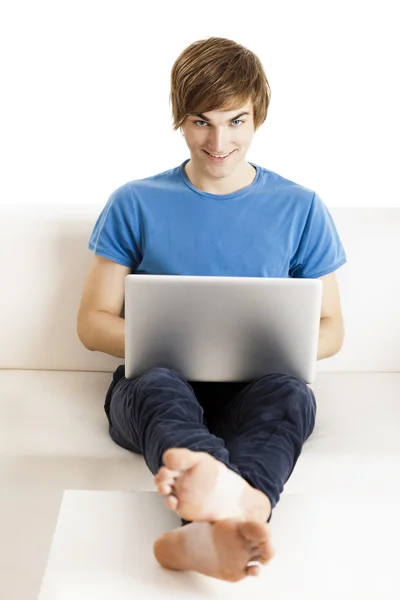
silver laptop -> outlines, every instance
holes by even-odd
[[[323,283],[318,279],[211,276],[157,275],[129,274],[125,279],[125,375],[129,380],[154,367],[164,367],[176,370],[188,381],[241,382],[252,381],[269,373],[278,372],[296,376],[309,384],[315,379]]]

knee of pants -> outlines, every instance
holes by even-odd
[[[307,438],[311,434],[315,426],[316,414],[317,409],[315,395],[309,386],[303,381],[293,376],[287,376],[289,385],[293,386],[293,400],[296,404],[296,407],[305,415],[309,425],[307,433]]]
[[[160,381],[164,381],[179,380],[185,383],[185,380],[178,371],[165,367],[153,367],[148,370],[143,374],[139,378],[140,383],[159,383]]]
[[[191,398],[192,394],[192,390],[190,385],[179,372],[173,369],[162,367],[155,367],[148,370],[136,380],[137,389],[146,396],[148,393],[151,397],[155,393],[158,397],[163,396],[164,400],[166,400],[172,397],[177,398],[176,393],[178,393],[178,397],[183,397]],[[173,392],[171,397],[171,391]]]
[[[302,380],[294,376],[283,373],[271,373],[259,379],[257,383],[260,385],[265,385],[269,390],[279,386],[279,389],[285,393],[289,393],[298,407],[306,411],[311,411],[315,419],[316,409],[316,402],[314,394],[310,387]]]
[[[122,379],[115,387],[110,408],[111,420],[116,423],[120,415],[132,411],[134,421],[140,417],[145,416],[151,413],[155,407],[161,405],[165,406],[171,400],[175,401],[181,397],[183,393],[178,393],[184,384],[182,379],[178,372],[162,367],[156,367],[150,369],[144,373],[131,379]]]

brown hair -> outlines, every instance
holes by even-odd
[[[245,47],[225,38],[210,37],[195,42],[189,46],[179,55],[172,68],[170,83],[171,87],[170,100],[172,104],[173,124],[174,131],[183,125],[188,113],[193,112],[207,112],[213,110],[232,110],[245,105],[250,99],[253,103],[253,114],[255,131],[263,124],[266,119],[271,96],[271,90],[261,62],[257,56]]]

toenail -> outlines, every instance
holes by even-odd
[[[262,568],[263,566],[261,562],[259,561],[253,560],[255,561],[249,561],[246,566],[247,567],[255,567]]]

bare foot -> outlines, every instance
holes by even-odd
[[[269,524],[265,523],[253,522],[246,522],[236,519],[228,519],[213,523],[192,523],[167,533],[158,538],[154,545],[154,553],[157,560],[161,565],[169,569],[180,570],[196,571],[202,574],[232,582],[237,582],[248,575],[257,576],[260,572],[260,566],[248,566],[253,560],[264,566],[276,554],[270,542]]]
[[[203,521],[212,522],[235,517],[258,521],[265,523],[271,514],[271,502],[265,494],[249,485],[243,478],[207,453],[197,452],[182,448],[174,448],[166,451],[163,456],[164,467],[161,468],[154,479],[159,493],[166,496],[165,504],[182,518],[191,521]]]

